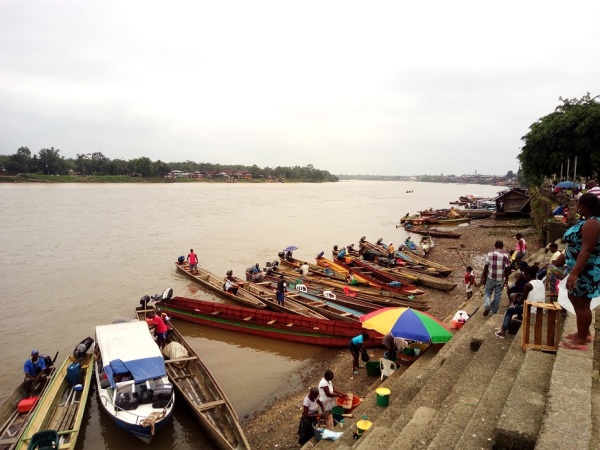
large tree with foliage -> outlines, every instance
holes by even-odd
[[[580,99],[570,99],[558,98],[563,103],[557,107],[554,112],[541,118],[530,126],[530,130],[522,139],[525,143],[518,158],[521,164],[522,174],[527,181],[535,185],[539,185],[547,178],[560,173],[562,163],[565,171],[569,160],[572,171],[575,157],[577,157],[577,176],[588,177],[596,175],[600,170],[600,104],[598,100],[600,96],[592,97],[588,93]]]

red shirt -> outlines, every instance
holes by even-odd
[[[153,318],[146,318],[146,322],[150,325],[154,325],[155,327],[155,332],[160,334],[168,331],[168,329],[163,320],[158,316],[154,316]]]
[[[196,254],[194,253],[190,253],[188,256],[189,264],[197,264],[198,260]]]

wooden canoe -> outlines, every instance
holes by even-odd
[[[427,254],[426,253],[425,249],[422,247],[421,243],[418,244],[412,241],[409,236],[403,243],[399,245],[399,250],[404,251],[418,255],[423,257]]]
[[[251,449],[240,424],[239,419],[228,398],[206,365],[177,329],[170,324],[170,329],[168,333],[168,342],[175,342],[184,347],[188,356],[176,359],[165,359],[165,365],[169,379],[186,402],[199,423],[219,449],[226,450],[238,450]],[[146,308],[136,307],[136,315],[139,321],[143,321],[147,311],[156,309],[152,306]]]
[[[48,361],[52,361],[52,365],[46,368],[50,370],[44,383],[39,383],[33,387],[32,395],[38,399],[33,408],[28,411],[19,412],[18,407],[19,403],[26,398],[27,392],[24,383],[21,383],[11,395],[0,407],[0,450],[11,450],[15,448],[31,418],[32,418],[39,404],[39,400],[45,392],[56,370],[52,360],[49,357]]]
[[[238,278],[234,277],[237,284],[243,289],[258,297],[262,301],[266,304],[269,309],[284,313],[295,314],[322,319],[326,319],[327,317],[295,301],[288,295],[284,295],[284,304],[282,305],[278,304],[276,300],[276,282],[270,281],[262,281],[257,283],[242,280]]]
[[[246,306],[264,309],[266,308],[266,304],[255,296],[246,291],[240,289],[237,294],[233,294],[224,290],[224,277],[220,277],[199,266],[197,268],[197,273],[193,274],[190,272],[188,263],[179,264],[179,262],[175,262],[176,267],[179,272],[185,275],[201,285],[224,298],[231,300]]]
[[[429,235],[434,237],[449,238],[456,239],[460,238],[462,234],[460,233],[443,230],[438,230],[434,228],[412,227],[405,227],[406,231],[422,235]]]
[[[48,387],[40,399],[38,405],[19,442],[15,448],[18,450],[27,448],[31,439],[36,433],[48,430],[55,430],[59,435],[60,449],[75,449],[83,419],[91,385],[94,361],[94,355],[93,348],[91,348],[79,358],[69,355],[50,380]],[[71,372],[71,363],[79,364],[80,374],[79,383],[72,385]]]
[[[403,306],[410,307],[421,310],[427,310],[431,308],[426,301],[420,296],[406,295],[380,289],[361,287],[338,282],[317,277],[306,277],[302,280],[294,272],[288,272],[279,267],[276,271],[266,276],[265,279],[274,281],[282,273],[289,286],[301,283],[305,284],[310,289],[319,289],[323,291],[330,291],[336,294],[342,293],[347,294],[352,297],[356,297],[366,301],[385,306]]]
[[[409,255],[404,252],[396,251],[395,256],[403,261],[412,268],[419,267],[423,267],[429,269],[434,269],[441,275],[446,276],[452,273],[452,269],[414,254]],[[377,245],[369,242],[363,237],[360,242],[361,247],[362,247],[376,251],[383,255],[387,255],[387,245],[381,244]]]
[[[346,347],[350,338],[354,337],[364,331],[360,322],[318,319],[302,316],[244,307],[181,297],[174,297],[167,302],[159,302],[155,304],[172,317],[207,326],[281,340],[300,343],[333,347]],[[369,331],[370,337],[366,343],[367,347],[375,347],[381,345],[382,335]]]

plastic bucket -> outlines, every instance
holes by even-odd
[[[325,420],[319,420],[312,423],[315,440],[318,441],[322,440],[323,435],[323,431],[325,430],[327,425],[327,421]],[[337,426],[338,422],[334,418],[334,427]]]
[[[380,365],[380,361],[370,361],[366,363],[366,369],[367,375],[372,376],[377,376],[377,377],[381,375]]]
[[[391,391],[387,388],[378,388],[377,390],[376,388],[377,400],[377,405],[383,407],[387,407],[389,404],[389,399]]]
[[[358,436],[361,436],[365,431],[369,430],[373,423],[365,419],[362,419],[357,422],[357,432]]]
[[[335,421],[336,421],[340,422],[343,418],[343,416],[342,416],[345,412],[344,408],[340,406],[333,406],[331,410],[332,415],[335,423]]]

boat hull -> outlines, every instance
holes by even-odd
[[[207,326],[270,338],[306,344],[333,347],[345,347],[350,339],[363,331],[361,322],[317,319],[307,317],[241,307],[236,305],[226,305],[218,303],[180,297],[173,297],[168,303],[160,302],[156,304],[172,317]],[[378,336],[367,341],[367,346],[377,346],[381,344]]]

